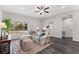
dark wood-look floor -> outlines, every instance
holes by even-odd
[[[51,38],[51,41],[53,44],[45,49],[37,53],[38,54],[79,54],[79,42],[74,41],[70,40],[59,39],[55,38]]]

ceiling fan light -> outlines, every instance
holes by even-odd
[[[39,11],[42,13],[45,11],[43,10]]]
[[[65,7],[66,6],[62,6],[63,10]]]
[[[42,15],[42,13],[39,14]]]

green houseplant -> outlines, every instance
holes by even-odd
[[[5,29],[7,32],[12,30],[12,27],[11,18],[6,18],[2,21],[6,24],[6,29]]]

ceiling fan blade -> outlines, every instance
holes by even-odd
[[[49,11],[45,11],[43,12],[49,13]]]
[[[46,8],[43,9],[45,10],[50,9],[48,8],[50,7],[46,7]]]
[[[39,11],[33,11],[36,12],[41,12]]]
[[[36,7],[39,9],[40,9],[40,7]]]

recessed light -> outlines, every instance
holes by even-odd
[[[66,6],[62,6],[63,10],[65,7]]]

